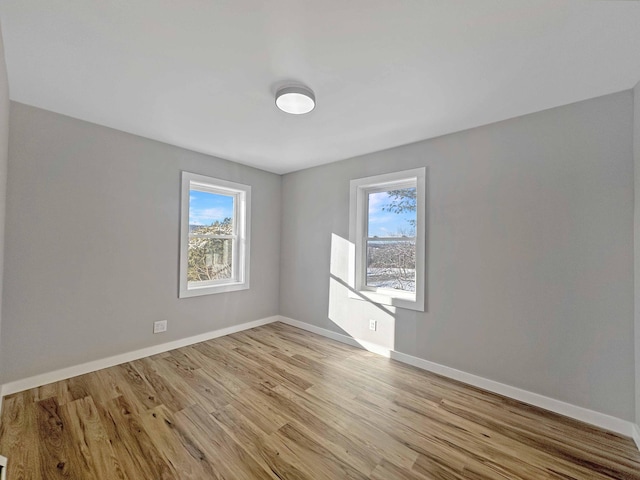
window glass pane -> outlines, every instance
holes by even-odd
[[[188,254],[188,259],[187,282],[198,282],[214,280],[229,279],[232,277],[232,257],[233,239],[217,239],[189,237]]]
[[[207,192],[191,189],[189,203],[189,234],[202,234],[231,235],[233,231],[234,196]]]
[[[367,237],[414,237],[416,225],[416,187],[411,188],[393,189],[387,191],[372,193],[368,194],[368,220]]]
[[[181,182],[179,292],[179,298],[184,298],[249,289],[249,260],[250,238],[251,186],[183,171]]]
[[[367,240],[366,275],[366,285],[372,287],[394,289],[410,292],[415,292],[416,284],[416,250],[415,240]]]

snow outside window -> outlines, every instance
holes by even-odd
[[[355,276],[353,286],[358,293],[353,298],[363,297],[373,302],[424,311],[425,275],[425,167],[412,170],[352,180],[351,185],[350,240],[355,246]]]

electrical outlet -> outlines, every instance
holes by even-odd
[[[377,322],[378,321],[370,319],[372,320],[369,320],[369,329],[373,331],[376,331],[377,329]]]
[[[154,322],[153,331],[154,334],[165,332],[167,331],[167,320],[160,320],[162,321],[158,321]]]

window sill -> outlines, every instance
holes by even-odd
[[[229,292],[249,289],[249,282],[244,282],[242,283],[232,283],[213,285],[209,285],[198,287],[192,287],[188,289],[181,289],[180,291],[179,298],[187,298],[191,297]]]
[[[411,310],[424,312],[424,298],[419,298],[419,295],[409,294],[404,294],[400,292],[387,292],[364,290],[358,290],[354,291],[349,291],[349,297],[356,300],[367,301],[378,304],[392,306]]]

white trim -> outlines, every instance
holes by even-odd
[[[0,387],[0,393],[1,397],[54,382],[85,374],[131,361],[209,340],[279,321],[279,315],[265,318],[240,324],[169,342],[144,348],[137,350],[81,364],[7,383]]]
[[[345,344],[370,351],[386,357],[390,357],[390,350],[386,348],[364,340],[357,340],[349,336],[338,333],[306,323],[286,317],[280,315],[280,322],[326,337]]]
[[[250,288],[249,278],[251,206],[251,186],[188,172],[181,171],[181,201],[179,271],[179,298],[186,298],[203,295],[231,292]],[[234,197],[233,235],[227,237],[232,239],[232,279],[212,282],[199,282],[198,286],[190,286],[187,280],[188,258],[189,230],[190,191],[194,184],[198,190]]]
[[[640,450],[640,426],[636,424],[632,424],[632,437],[638,449]]]
[[[340,342],[356,347],[362,347],[356,340],[351,337],[303,322],[280,315],[279,317],[279,321],[288,325],[296,327]]]
[[[493,392],[532,405],[569,417],[612,431],[631,437],[633,423],[609,415],[571,404],[549,397],[505,384],[426,360],[399,352],[392,351],[391,358],[443,376]]]
[[[246,330],[278,321],[355,347],[361,348],[434,373],[450,378],[572,418],[633,438],[640,451],[640,428],[631,422],[511,386],[426,360],[382,347],[366,341],[355,339],[349,336],[280,315],[276,315],[165,343],[50,372],[11,382],[0,386],[0,397],[113,366],[212,339]]]
[[[6,480],[7,460],[7,458],[1,455],[0,456],[0,466],[4,467],[3,468],[2,471],[2,475],[0,475],[0,480]]]
[[[608,430],[633,438],[640,450],[640,428],[631,422],[532,392],[508,385],[420,358],[374,345],[369,342],[360,340],[338,333],[286,317],[280,316],[280,322],[321,335],[346,344],[362,348],[419,368],[428,371],[495,393],[538,407]]]
[[[350,180],[349,233],[349,241],[355,245],[355,261],[354,267],[350,272],[349,285],[359,293],[348,292],[350,297],[361,300],[366,299],[372,302],[419,311],[425,310],[426,251],[426,166],[414,169],[355,179]],[[401,188],[406,184],[415,186],[417,195],[416,202],[416,230],[415,234],[416,256],[416,293],[403,292],[391,289],[374,288],[366,286],[365,278],[366,260],[366,243],[368,216],[368,193],[382,191],[386,188]]]

